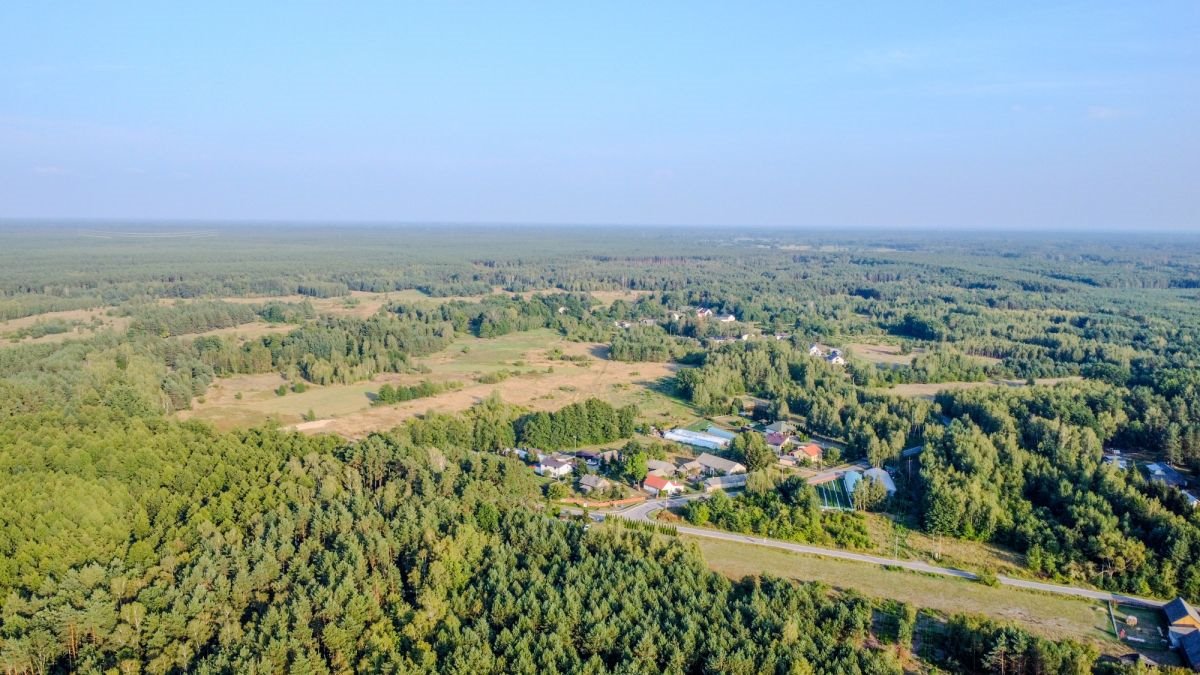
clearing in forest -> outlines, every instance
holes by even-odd
[[[489,339],[463,337],[438,354],[414,360],[426,372],[377,375],[373,381],[343,385],[307,386],[307,391],[277,396],[274,390],[287,383],[276,373],[218,379],[191,411],[180,412],[180,417],[210,421],[219,428],[247,427],[271,419],[305,432],[337,433],[349,438],[360,438],[371,432],[389,429],[412,417],[431,411],[457,413],[497,392],[505,402],[539,410],[552,410],[595,396],[616,405],[637,404],[643,419],[661,425],[690,422],[697,417],[689,406],[666,393],[669,381],[680,366],[662,363],[629,363],[609,361],[605,344],[568,342],[552,331],[541,329]],[[440,383],[459,382],[463,388],[390,406],[371,406],[373,395],[383,383],[412,386],[423,380]],[[556,349],[566,356],[589,358],[583,363],[551,358],[551,351]],[[303,420],[310,410],[317,419]]]
[[[118,317],[107,314],[114,308],[105,306],[96,308],[49,312],[0,322],[0,347],[22,344],[57,343],[67,339],[89,337],[101,330],[112,329],[123,331],[131,320],[127,317]],[[27,333],[31,331],[38,332],[40,326],[45,333],[35,336]],[[44,331],[48,328],[59,332]]]

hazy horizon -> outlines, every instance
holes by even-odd
[[[254,7],[222,2],[193,7],[127,2],[102,5],[6,4],[0,16],[0,219],[32,221],[538,225],[1032,231],[1190,231],[1200,228],[1200,46],[1200,4],[1180,1],[1130,4],[1110,2],[1011,3],[968,7],[911,7],[879,3],[853,9],[772,3],[745,8],[687,3],[578,5],[490,4]]]

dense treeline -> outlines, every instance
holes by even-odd
[[[293,303],[271,302],[260,305],[215,301],[199,301],[190,303],[165,306],[157,305],[142,306],[132,311],[131,331],[166,337],[233,327],[258,320],[274,323],[300,323],[316,317],[316,311],[310,303]]]
[[[462,383],[456,382],[441,383],[423,380],[415,385],[398,385],[384,384],[379,389],[372,404],[387,405],[434,396],[438,394],[460,388]]]
[[[776,485],[766,476],[752,475],[756,482],[768,482],[762,489],[755,489],[755,485],[736,497],[730,497],[719,491],[706,500],[688,502],[684,516],[690,523],[698,525],[710,524],[732,531],[800,542],[865,549],[872,545],[861,514],[836,511],[822,511],[820,499],[813,487],[797,476],[788,477]]]
[[[584,402],[571,404],[554,412],[535,412],[523,416],[516,421],[516,437],[523,447],[552,450],[605,443],[632,436],[637,415],[637,407],[629,406],[618,408],[598,399],[591,398]]]
[[[1128,419],[1120,391],[1106,385],[1060,386],[1050,389],[960,391],[939,396],[939,405],[954,420],[946,427],[929,428],[921,457],[922,513],[926,529],[935,533],[1002,542],[1026,554],[1031,571],[1128,592],[1200,599],[1200,569],[1191,563],[1200,555],[1200,516],[1175,490],[1147,482],[1138,470],[1124,470],[1102,462],[1102,441],[1113,437]]]
[[[697,350],[699,346],[690,346],[671,337],[661,327],[636,325],[627,329],[616,332],[611,340],[610,357],[615,360],[632,362],[645,361],[669,361],[684,355],[690,350]]]
[[[860,596],[768,578],[733,583],[706,569],[695,551],[675,540],[646,533],[557,522],[529,511],[539,492],[530,471],[515,460],[425,444],[431,421],[418,421],[356,444],[270,431],[217,434],[202,425],[110,418],[96,409],[88,422],[63,420],[56,412],[0,420],[0,465],[6,474],[4,503],[16,507],[0,514],[0,666],[10,673],[106,670],[172,672],[395,670],[399,672],[757,672],[775,670],[851,673],[900,673],[893,652],[866,648],[873,629],[873,604]],[[1068,654],[1088,652],[1034,640],[1038,649]],[[33,490],[54,475],[53,491]],[[991,637],[971,638],[992,652]]]

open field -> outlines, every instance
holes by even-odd
[[[909,365],[914,357],[925,353],[924,349],[914,349],[910,354],[902,354],[899,346],[886,344],[854,343],[849,343],[844,346],[850,355],[872,363],[895,365]]]
[[[1028,386],[1024,380],[1008,379],[992,379],[978,382],[965,382],[921,383],[899,384],[889,388],[876,388],[871,390],[878,393],[889,393],[901,396],[931,399],[940,391],[969,389],[984,387],[1021,387]],[[1072,376],[1073,377],[1039,378],[1035,380],[1037,386],[1051,386],[1061,382],[1074,381],[1079,381],[1083,378]]]
[[[0,347],[22,344],[56,343],[69,339],[92,335],[97,331],[107,329],[124,330],[129,324],[129,318],[109,316],[108,312],[113,308],[105,306],[97,308],[51,312],[0,322]],[[64,323],[70,327],[66,332],[53,333],[37,337],[27,336],[19,340],[13,339],[14,333],[35,327],[43,323],[55,324]]]
[[[927,354],[928,350],[921,348],[914,348],[910,354],[902,354],[900,346],[891,344],[865,343],[866,342],[845,344],[846,348],[851,355],[874,364],[901,365],[911,365],[913,358]],[[993,365],[1000,362],[1000,359],[976,355],[966,355],[971,359],[985,366]]]
[[[297,328],[297,324],[275,323],[270,323],[262,321],[257,321],[226,328],[215,329],[198,333],[179,334],[179,337],[192,338],[211,336],[235,336],[242,341],[252,340],[275,333],[287,333]]]
[[[357,439],[372,431],[383,430],[428,411],[459,412],[497,392],[504,401],[537,410],[551,410],[595,396],[617,405],[637,404],[645,420],[661,425],[693,422],[697,417],[690,407],[660,391],[679,366],[659,363],[622,363],[607,360],[603,344],[567,342],[550,330],[538,330],[491,339],[461,338],[440,353],[415,361],[429,372],[379,375],[372,381],[346,385],[310,386],[306,392],[276,396],[275,389],[286,382],[277,374],[240,376],[218,380],[192,410],[179,413],[181,418],[208,420],[221,429],[249,426],[270,419],[303,431],[336,433]],[[464,385],[461,389],[389,406],[372,407],[369,395],[385,383],[411,385],[425,379],[435,382],[457,381]],[[583,365],[547,358],[547,351],[556,347],[568,355],[590,355],[592,360]],[[494,384],[477,383],[476,378],[502,370],[518,373]],[[319,419],[304,423],[303,416],[311,410]]]
[[[589,294],[604,306],[610,306],[617,300],[624,300],[630,303],[636,302],[640,298],[645,296],[651,294],[651,291],[639,290],[622,290],[618,291],[591,291]]]
[[[697,546],[711,568],[733,579],[764,573],[804,581],[820,581],[836,588],[856,590],[870,596],[895,599],[947,614],[967,612],[1018,623],[1028,630],[1052,639],[1072,638],[1093,643],[1103,652],[1113,654],[1127,653],[1131,648],[1118,642],[1112,634],[1107,610],[1103,603],[1003,588],[991,587],[975,582],[888,569],[872,564],[807,556],[786,551],[706,538],[688,539]]]

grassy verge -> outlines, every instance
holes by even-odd
[[[1107,610],[1103,603],[1005,588],[994,588],[969,581],[886,568],[872,564],[802,555],[782,550],[703,538],[688,538],[696,544],[711,568],[733,579],[764,573],[804,581],[819,581],[839,589],[854,589],[867,595],[904,601],[920,607],[947,614],[970,613],[1018,623],[1029,630],[1052,639],[1070,638],[1094,643],[1102,652],[1116,654],[1131,651],[1112,636]]]

